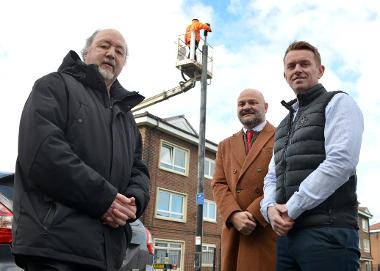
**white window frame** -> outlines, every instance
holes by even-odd
[[[370,261],[365,261],[365,271],[372,271],[372,265]]]
[[[367,239],[363,239],[363,250],[364,252],[368,252],[369,254],[370,250],[370,241]]]
[[[211,244],[203,243],[202,246],[202,262],[201,266],[204,267],[213,267],[213,265],[215,257],[215,252],[216,246],[215,244]],[[203,252],[207,252],[205,251],[212,251],[213,253],[213,258],[211,263],[204,263],[205,256],[204,258]]]
[[[362,229],[364,232],[368,232],[368,220],[363,218],[361,218],[362,225]]]
[[[215,170],[215,160],[213,160],[209,158],[206,157],[205,159],[204,172],[204,177],[210,179],[211,179],[213,178],[213,174],[211,174],[211,165],[213,165],[213,169]],[[208,168],[206,168],[206,161],[208,164]]]
[[[158,187],[157,190],[156,199],[155,218],[160,219],[174,221],[186,223],[187,209],[187,196],[186,194],[170,190]],[[160,192],[164,192],[169,194],[169,210],[159,210],[158,208],[158,204],[159,196]],[[180,213],[172,211],[171,212],[172,206],[172,195],[176,195],[179,196],[183,198],[182,205],[182,212]],[[173,215],[182,215],[182,218],[170,217]],[[160,212],[162,213],[166,213],[170,216],[164,216],[159,214]]]
[[[161,140],[160,147],[159,166],[160,169],[174,173],[186,176],[188,176],[189,160],[190,152],[189,150],[174,144],[167,141]],[[176,153],[175,150],[183,151],[185,155],[185,166],[183,167],[179,165],[175,165],[174,162]],[[163,162],[161,162],[161,157],[163,150],[164,145],[168,148],[171,148],[171,151],[170,164]]]
[[[203,220],[205,221],[212,222],[216,223],[217,213],[217,209],[216,202],[214,201],[209,200],[205,199],[204,201],[203,212]],[[212,218],[208,216],[209,212],[209,208],[207,207],[211,204],[213,204],[215,206],[214,211],[215,209],[214,216],[216,218]],[[206,213],[207,211],[207,215]]]
[[[154,249],[163,249],[167,248],[169,250],[180,250],[181,252],[180,260],[180,264],[179,268],[178,265],[176,271],[183,271],[184,269],[184,264],[185,246],[185,242],[181,240],[176,240],[162,239],[154,238]],[[160,247],[157,245],[156,244],[159,243],[166,243],[169,245],[166,247]],[[171,244],[180,245],[180,249],[179,249],[175,247],[170,247]],[[160,263],[162,262],[157,262],[156,255],[155,256],[154,262],[156,263]]]

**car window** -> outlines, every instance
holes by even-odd
[[[13,188],[9,187],[11,186],[1,185],[0,183],[0,193],[4,194],[5,197],[9,199],[12,199],[13,195]]]

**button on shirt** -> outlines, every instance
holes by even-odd
[[[348,95],[343,93],[339,93],[334,96],[326,107],[325,112],[326,121],[324,130],[326,158],[300,185],[299,190],[294,193],[285,205],[288,210],[288,214],[290,218],[295,219],[301,215],[304,211],[309,210],[317,206],[324,201],[331,195],[355,173],[357,164],[358,164],[364,126],[363,117],[362,113],[355,101]],[[269,222],[267,212],[267,207],[275,205],[276,185],[277,180],[275,172],[275,163],[273,154],[269,167],[268,172],[264,180],[264,197],[261,203],[261,211],[265,219]],[[298,102],[293,105],[296,116],[298,109]]]

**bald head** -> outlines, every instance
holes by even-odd
[[[237,114],[239,119],[246,129],[251,129],[255,127],[265,121],[265,115],[267,111],[268,105],[265,101],[263,94],[258,90],[254,89],[244,89],[240,94],[237,101]]]
[[[248,89],[244,89],[240,94],[238,98],[238,101],[246,97],[253,97],[258,100],[260,100],[260,102],[265,103],[265,100],[263,94],[258,90],[257,89],[253,89],[247,88]]]

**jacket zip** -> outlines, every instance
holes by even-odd
[[[109,101],[110,119],[110,128],[109,126],[110,132],[111,148],[110,161],[109,178],[109,182],[111,179],[113,163],[113,149],[114,145],[113,132],[113,123],[114,115],[113,117],[114,112],[113,107],[113,101],[112,97],[109,97]]]
[[[108,108],[110,111],[110,118],[109,122],[110,126],[109,125],[110,135],[110,147],[111,145],[110,161],[108,179],[109,183],[111,180],[112,171],[113,163],[113,146],[114,142],[113,137],[113,100],[108,91],[107,90],[108,104]],[[111,238],[108,229],[106,229],[104,233],[105,239],[105,252],[106,270],[109,271],[113,270],[112,262],[111,261],[112,255],[110,255],[111,246],[110,246],[109,242]]]
[[[287,138],[282,155],[282,159],[284,167],[284,188],[286,181],[287,173],[286,166],[287,168],[286,155],[288,146],[291,144],[291,136],[293,133],[294,128],[296,121],[298,121],[299,117],[300,110],[298,108],[298,112],[293,122],[294,114],[294,110],[290,110],[289,119],[288,123],[289,127],[287,135]],[[285,196],[286,198],[286,195]]]

